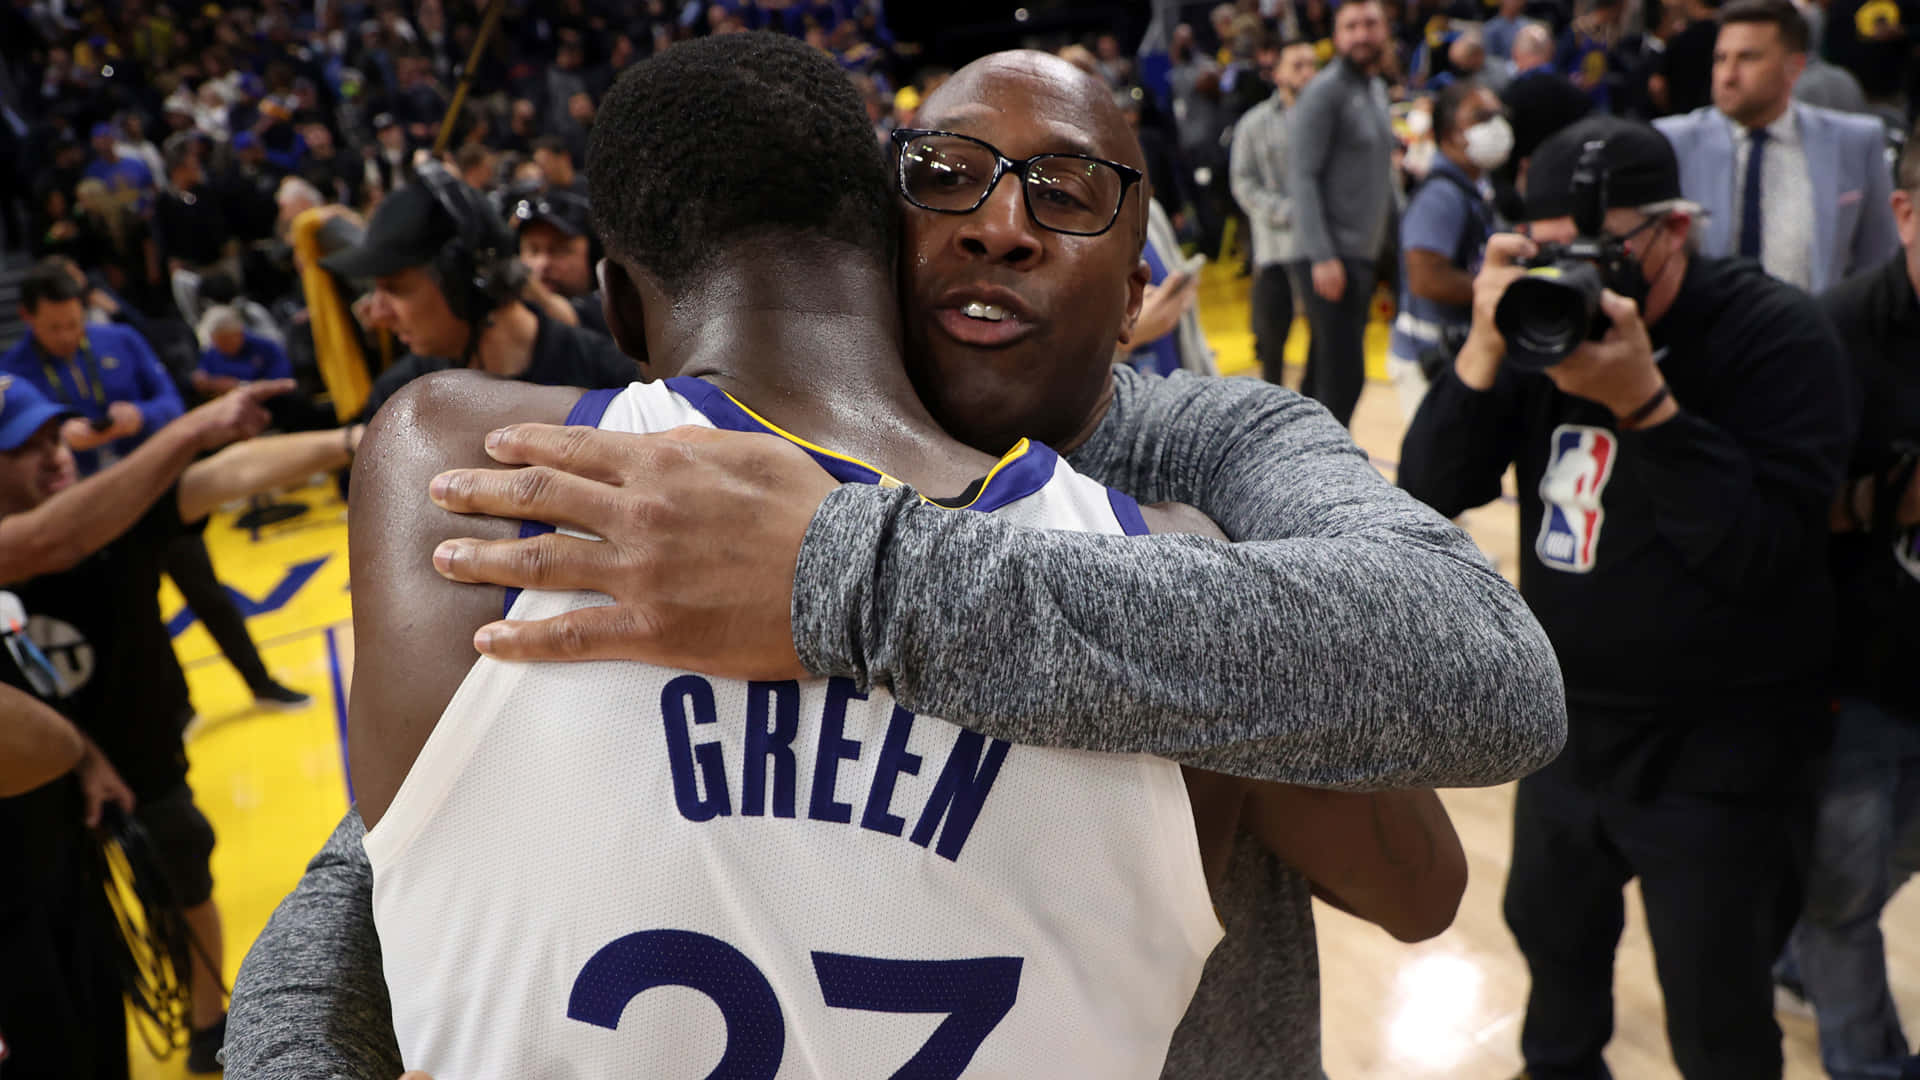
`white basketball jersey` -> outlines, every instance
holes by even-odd
[[[1155,1078],[1209,953],[1222,934],[1204,880],[1192,816],[1178,766],[1154,757],[1014,746],[899,707],[882,689],[860,694],[849,680],[741,682],[635,663],[523,664],[480,659],[456,693],[385,816],[364,841],[375,873],[374,909],[404,1062],[443,1080],[637,1077],[650,1079]],[[1022,442],[970,494],[970,504],[1032,526],[1110,533],[1145,531],[1134,502],[1074,473],[1045,447]],[[705,381],[682,379],[587,394],[569,421],[636,433],[694,424],[781,433]],[[512,617],[532,620],[607,601],[598,593],[528,592],[510,601]],[[891,482],[869,467],[800,442],[842,481]]]

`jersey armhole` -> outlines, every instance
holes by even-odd
[[[1116,519],[1124,534],[1130,536],[1146,536],[1151,532],[1145,520],[1139,505],[1134,498],[1113,488],[1106,488],[1108,501]]]
[[[1193,950],[1204,959],[1225,935],[1206,877],[1194,814],[1180,766],[1170,761],[1141,754],[1140,764],[1150,796],[1166,880],[1167,897]]]

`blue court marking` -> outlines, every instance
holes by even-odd
[[[338,742],[348,802],[351,807],[354,801],[354,792],[347,749],[347,708],[344,690],[335,627],[329,626],[324,631],[326,651],[328,660]]]

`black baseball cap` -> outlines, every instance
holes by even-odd
[[[368,280],[432,262],[458,231],[452,217],[422,182],[405,185],[383,198],[373,214],[359,244],[321,259],[322,267],[351,279]]]
[[[548,191],[522,197],[513,203],[509,212],[512,224],[516,230],[526,225],[538,222],[548,224],[569,237],[589,235],[590,229],[590,214],[587,201],[569,192],[559,191]]]
[[[1683,197],[1675,152],[1666,137],[1649,125],[1608,115],[1592,115],[1551,136],[1534,151],[1527,167],[1525,199],[1527,220],[1537,221],[1573,215],[1573,179],[1581,156],[1588,143],[1602,141],[1601,159],[1606,168],[1606,209],[1637,207]]]

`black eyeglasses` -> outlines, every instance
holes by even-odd
[[[1031,220],[1040,227],[1067,235],[1098,236],[1110,230],[1129,189],[1143,178],[1141,172],[1126,165],[1085,155],[1052,153],[1014,161],[983,140],[946,132],[898,128],[891,135],[897,154],[897,184],[902,195],[915,207],[939,213],[968,214],[983,206],[1004,174],[1011,172],[1021,178],[1024,203]]]

